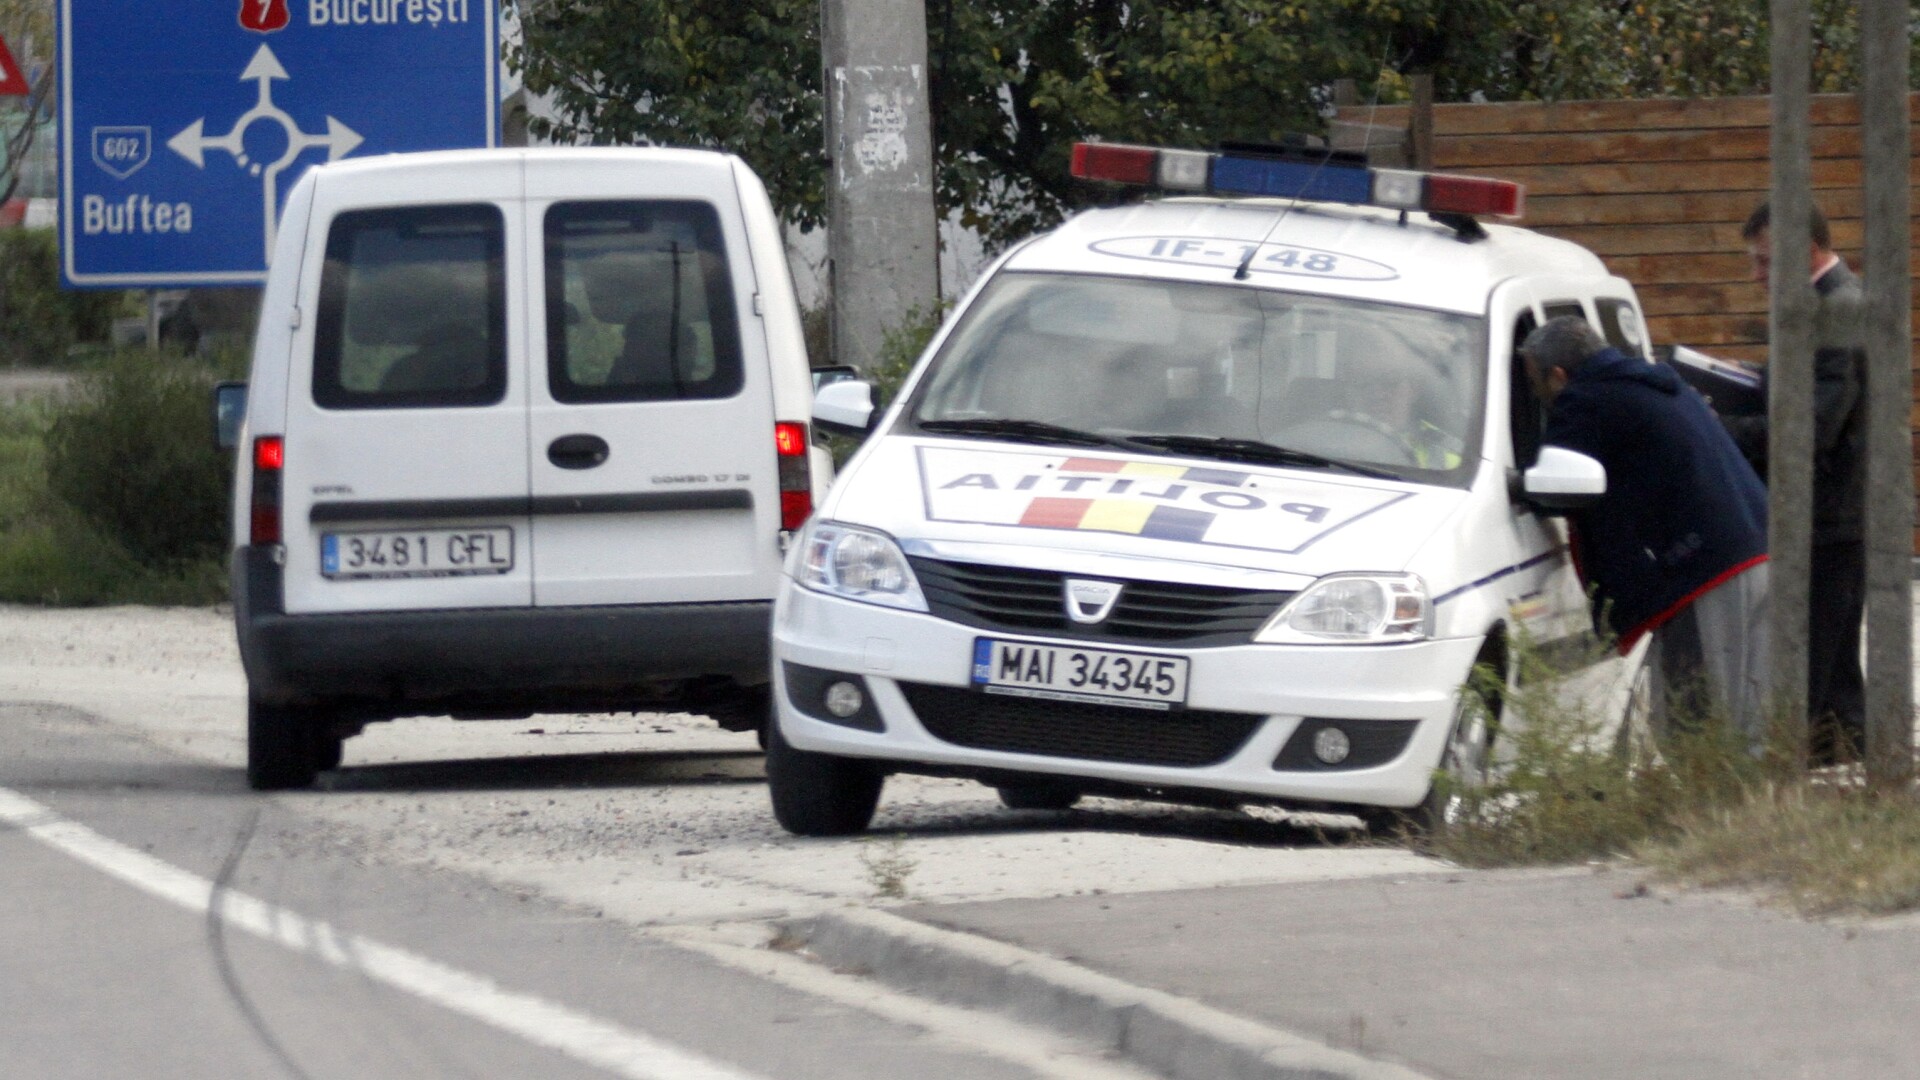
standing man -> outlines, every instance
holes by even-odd
[[[1864,681],[1859,658],[1864,599],[1865,410],[1860,407],[1865,377],[1863,294],[1859,280],[1832,249],[1829,223],[1816,207],[1810,219],[1812,281],[1815,291],[1813,522],[1808,644],[1808,695],[1811,762],[1816,765],[1863,760],[1865,727]],[[1722,418],[1730,434],[1762,476],[1766,475],[1768,432],[1766,415]],[[1770,207],[1763,202],[1751,215],[1742,230],[1758,281],[1766,286],[1770,278]]]
[[[1765,488],[1703,399],[1672,370],[1610,347],[1583,317],[1564,316],[1547,321],[1525,339],[1520,350],[1548,413],[1542,441],[1595,457],[1607,470],[1607,492],[1598,501],[1569,515],[1580,568],[1594,594],[1597,618],[1604,615],[1624,651],[1650,631],[1657,723],[1668,718],[1697,721],[1723,709],[1753,753],[1764,749],[1768,687],[1766,500]]]

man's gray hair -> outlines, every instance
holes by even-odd
[[[1521,352],[1544,370],[1560,368],[1571,374],[1579,369],[1589,357],[1607,347],[1607,343],[1583,316],[1566,315],[1552,318],[1529,334],[1521,345]]]

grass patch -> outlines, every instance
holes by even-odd
[[[1422,841],[1427,851],[1471,867],[1557,865],[1620,858],[1650,868],[1656,880],[1684,886],[1752,889],[1765,900],[1808,916],[1881,915],[1920,909],[1920,800],[1912,793],[1875,792],[1858,783],[1793,774],[1781,764],[1789,755],[1751,756],[1720,718],[1680,716],[1668,733],[1630,726],[1624,738],[1610,713],[1625,700],[1543,663],[1537,651],[1521,645],[1512,686],[1492,671],[1477,670],[1468,690],[1502,700],[1504,716],[1526,718],[1503,726],[1501,765],[1483,785],[1457,784],[1455,810]]]
[[[1730,805],[1692,810],[1678,817],[1670,836],[1642,846],[1637,854],[1659,880],[1700,886],[1750,888],[1805,916],[1883,915],[1920,909],[1920,804],[1909,794],[1878,793],[1858,786],[1802,782],[1761,785]]]

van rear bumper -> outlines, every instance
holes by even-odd
[[[621,710],[673,703],[720,681],[756,687],[769,681],[771,601],[309,614],[282,612],[277,576],[248,550],[235,559],[233,579],[237,636],[252,698],[267,704],[323,701],[372,714],[505,713]]]

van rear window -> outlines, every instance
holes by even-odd
[[[497,206],[459,205],[357,211],[339,215],[330,227],[316,330],[313,394],[319,406],[338,409],[479,406],[501,401],[506,385],[504,250],[504,220]]]
[[[577,403],[726,398],[741,390],[743,375],[739,330],[718,213],[710,204],[694,201],[595,201],[559,203],[548,209],[544,223],[549,389],[556,402]]]

